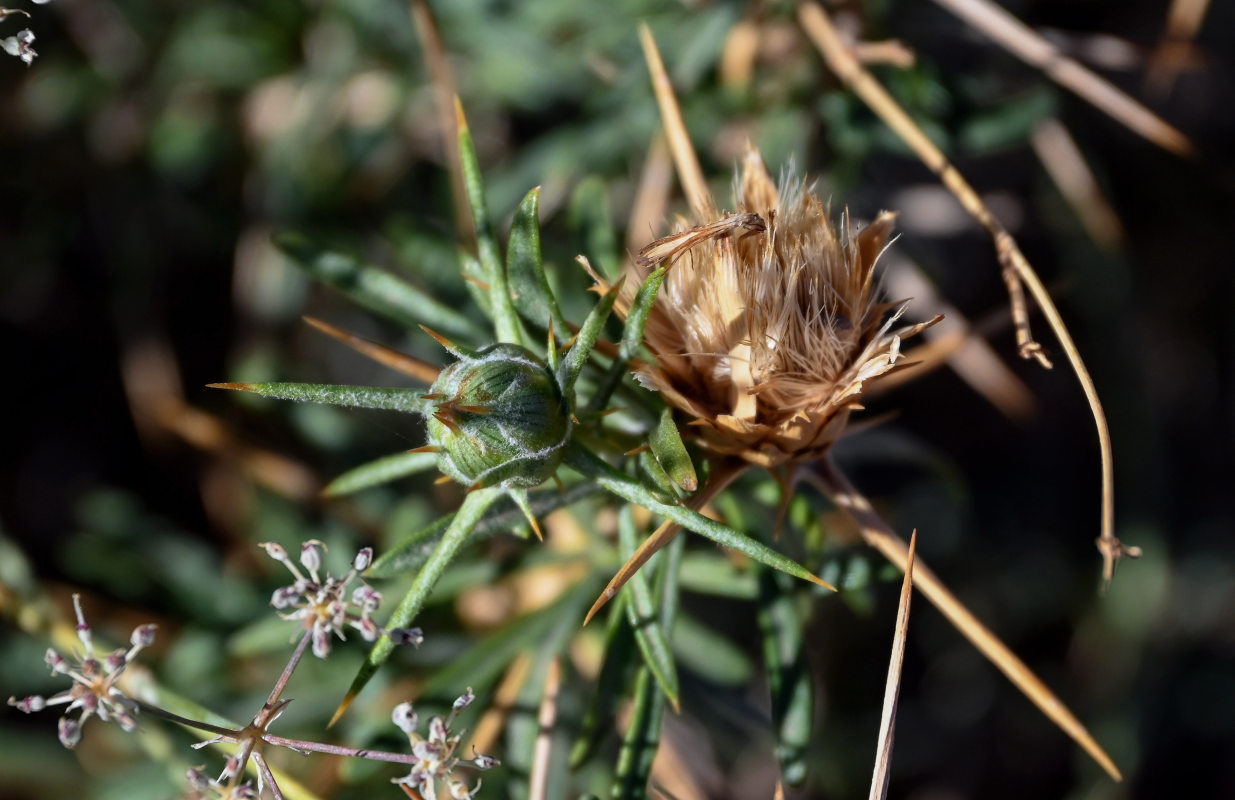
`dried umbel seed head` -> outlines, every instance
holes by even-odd
[[[509,488],[533,488],[551,477],[559,465],[571,431],[571,408],[553,373],[535,354],[515,344],[496,344],[474,355],[465,355],[442,371],[427,397],[437,403],[435,412],[427,424],[430,441],[439,451],[438,466],[443,473],[468,486],[503,486]]]
[[[646,386],[660,391],[667,403],[693,416],[703,445],[766,468],[817,458],[836,440],[869,382],[897,368],[901,339],[915,334],[931,323],[892,329],[905,305],[875,302],[873,265],[890,238],[895,215],[884,213],[859,233],[835,231],[821,202],[804,184],[789,177],[776,187],[756,150],[748,152],[736,190],[737,213],[719,220],[705,220],[645,247],[617,304],[624,317],[643,278],[656,264],[672,264],[648,319],[644,342],[658,360],[639,369],[637,375]]]

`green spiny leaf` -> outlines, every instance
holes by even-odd
[[[651,671],[661,689],[675,708],[679,706],[679,687],[676,669],[667,638],[652,600],[652,594],[645,571],[641,570],[632,577],[622,591],[630,595],[626,606],[628,623],[634,628],[636,640],[644,658],[644,662]],[[623,559],[629,558],[638,546],[631,505],[624,505],[619,515],[619,543]]]
[[[647,783],[660,739],[660,730],[664,707],[664,695],[657,687],[650,670],[646,667],[640,667],[635,682],[633,710],[623,741],[615,774],[616,779],[611,796],[616,800],[640,800],[646,796]]]
[[[352,407],[379,409],[424,414],[430,403],[422,398],[423,390],[386,387],[373,387],[281,382],[264,382],[260,383],[223,383],[209,384],[208,387],[238,390],[278,399]]]
[[[610,288],[591,311],[576,336],[574,342],[561,358],[557,373],[559,382],[563,387],[563,391],[569,394],[595,344],[612,309],[621,286],[620,282]]]
[[[437,460],[437,454],[424,452],[401,452],[380,458],[354,468],[338,476],[325,487],[323,494],[327,496],[342,496],[434,468]]]
[[[750,537],[680,505],[669,505],[659,501],[650,490],[634,479],[622,473],[576,442],[571,442],[566,457],[566,463],[599,483],[605,488],[630,502],[638,504],[724,546],[742,553],[758,562],[819,585],[826,585],[818,577],[791,559]]]
[[[672,409],[666,407],[662,412],[659,422],[650,432],[649,445],[657,460],[676,484],[686,491],[694,492],[698,487],[698,481],[693,464],[673,420]]]
[[[636,294],[635,299],[627,314],[618,356],[614,361],[601,386],[594,394],[587,408],[588,411],[601,411],[626,374],[629,361],[638,351],[642,343],[646,323],[656,296],[667,274],[667,268],[661,267],[654,271],[646,278]]]
[[[478,254],[484,280],[487,284],[497,339],[502,342],[522,344],[521,329],[508,289],[506,272],[501,262],[486,203],[484,185],[473,141],[461,107],[456,99],[456,108],[461,165],[476,232]]]
[[[512,298],[516,309],[530,322],[542,330],[548,330],[551,322],[556,340],[564,343],[570,337],[570,330],[549,284],[544,268],[540,245],[539,208],[540,190],[538,186],[527,194],[516,211],[507,248],[507,270]]]
[[[434,551],[441,537],[456,516],[452,512],[399,541],[394,547],[383,553],[365,574],[373,578],[388,578],[400,575],[420,567]],[[558,508],[569,505],[604,491],[592,483],[580,483],[569,487],[565,493],[553,489],[529,493],[529,507],[536,516],[542,517]],[[509,530],[524,519],[523,512],[507,497],[493,506],[473,530],[469,543]]]
[[[805,655],[801,620],[795,606],[793,587],[781,575],[762,568],[759,572],[760,601],[758,621],[763,641],[763,651],[771,701],[772,719],[777,742],[775,750],[785,784],[796,788],[804,783],[807,771],[806,757],[813,723],[813,686]]]
[[[502,490],[494,488],[470,492],[444,532],[437,546],[421,568],[409,589],[387,622],[387,628],[406,627],[414,620],[438,580],[489,507],[502,495]],[[336,720],[389,657],[394,646],[389,637],[384,634],[378,638],[360,669],[335,715]]]

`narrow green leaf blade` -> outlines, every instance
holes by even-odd
[[[630,595],[626,606],[628,622],[635,631],[635,638],[647,667],[652,673],[661,689],[675,708],[679,706],[679,687],[676,667],[665,632],[652,599],[651,589],[648,583],[646,570],[639,570],[621,591]],[[631,505],[624,505],[619,515],[619,544],[623,559],[628,559],[638,546]]]
[[[354,468],[338,476],[325,487],[322,494],[332,497],[343,496],[386,483],[420,472],[432,469],[436,466],[437,454],[427,452],[400,452],[380,458]]]
[[[430,402],[423,399],[423,389],[411,389],[388,387],[373,387],[321,384],[278,382],[256,383],[226,383],[208,384],[209,387],[244,391],[267,397],[286,400],[351,407],[399,411],[408,413],[425,414]]]
[[[479,489],[469,493],[449,524],[432,554],[421,568],[409,589],[386,623],[387,628],[407,627],[416,617],[433,588],[485,512],[502,494],[501,488]],[[336,720],[389,657],[394,646],[388,635],[383,634],[376,641],[353,681],[335,716]]]
[[[667,271],[665,267],[660,267],[651,273],[640,287],[631,308],[628,310],[618,355],[611,366],[602,384],[589,403],[586,410],[593,413],[602,410],[626,374],[629,361],[642,345],[643,336],[649,314],[657,293],[665,278]]]
[[[698,479],[692,462],[673,420],[672,408],[667,407],[663,410],[657,425],[650,432],[649,445],[657,460],[675,483],[686,491],[693,492],[698,488]]]
[[[412,330],[423,324],[442,333],[473,339],[484,339],[487,334],[471,319],[386,270],[363,264],[353,256],[317,247],[300,234],[284,233],[275,238],[276,245],[310,276],[339,290],[358,304]]]
[[[478,256],[490,298],[496,335],[499,341],[518,344],[522,343],[520,326],[507,285],[507,275],[500,256],[487,208],[483,179],[473,141],[461,107],[456,99],[460,160],[469,203],[476,231]]]
[[[613,308],[622,282],[618,282],[611,287],[594,307],[585,320],[571,346],[562,357],[557,372],[558,380],[564,391],[570,393],[603,328],[604,324]]]
[[[544,268],[540,242],[539,210],[540,190],[538,186],[526,195],[516,211],[507,247],[507,269],[511,295],[517,311],[527,320],[542,330],[547,330],[551,324],[557,341],[564,343],[569,339],[570,330],[550,286]]]
[[[763,651],[771,702],[772,719],[777,742],[775,750],[785,785],[798,788],[805,782],[807,771],[807,751],[809,747],[814,710],[813,686],[804,651],[803,624],[794,602],[793,588],[783,575],[762,568],[759,572],[760,601],[757,618],[763,641]]]
[[[651,491],[635,480],[617,470],[577,442],[571,442],[565,458],[569,465],[596,481],[605,488],[630,502],[636,503],[724,546],[742,553],[756,561],[791,575],[828,588],[832,588],[808,570],[791,559],[763,544],[731,528],[680,505],[668,505],[657,499]]]
[[[617,800],[641,800],[647,796],[646,791],[652,765],[660,740],[660,730],[664,708],[664,694],[658,689],[649,669],[643,666],[638,672],[635,683],[633,708],[629,725],[625,734],[616,769],[616,779],[611,796]]]
[[[626,621],[626,594],[621,594],[613,603],[609,613],[606,631],[604,653],[601,669],[597,678],[591,703],[582,721],[580,731],[571,752],[569,762],[572,769],[577,768],[594,754],[605,733],[611,728],[623,695],[622,687],[626,684],[636,664],[634,630]]]
[[[378,579],[394,577],[419,568],[435,550],[438,541],[454,519],[455,513],[450,513],[407,536],[380,556],[365,574]],[[604,492],[599,486],[589,482],[572,485],[564,493],[554,489],[529,493],[529,505],[536,517],[542,517],[557,509]],[[475,526],[468,543],[510,530],[524,520],[523,512],[508,498],[501,498]]]

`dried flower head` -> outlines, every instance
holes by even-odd
[[[922,331],[929,323],[894,328],[906,304],[876,302],[872,270],[892,231],[894,214],[884,212],[856,235],[843,222],[841,235],[832,227],[826,208],[804,183],[788,174],[778,190],[757,151],[750,149],[735,188],[737,213],[691,227],[683,223],[678,232],[644,248],[617,306],[623,317],[630,310],[636,287],[658,263],[672,264],[649,317],[643,340],[657,361],[640,367],[636,374],[645,386],[659,391],[668,403],[694,417],[703,443],[713,450],[766,468],[817,458],[837,439],[869,382],[898,368],[901,340]]]
[[[261,543],[268,555],[285,566],[294,578],[293,584],[279,588],[272,594],[271,603],[285,620],[299,620],[312,634],[313,655],[324,659],[330,654],[332,635],[345,640],[345,628],[355,628],[366,641],[373,641],[385,631],[395,644],[412,644],[418,647],[424,638],[420,628],[383,630],[370,616],[379,608],[382,599],[380,593],[362,581],[349,595],[348,587],[373,562],[372,548],[363,548],[357,553],[347,574],[342,579],[320,574],[325,545],[316,539],[302,543],[299,561],[305,573],[293,563],[285,548],[274,542]]]
[[[450,728],[457,715],[475,700],[471,687],[453,703],[451,711],[447,717],[434,716],[429,722],[427,739],[417,731],[419,720],[411,702],[400,703],[392,712],[392,720],[409,738],[413,756],[417,759],[408,775],[391,781],[412,788],[425,800],[436,800],[438,784],[444,785],[451,800],[471,800],[479,792],[481,781],[469,789],[465,781],[454,773],[457,768],[462,767],[485,771],[501,763],[494,757],[474,753],[472,759],[459,759],[454,755],[463,733],[451,734]]]
[[[91,628],[84,616],[79,595],[74,594],[73,601],[77,622],[76,631],[83,648],[75,666],[56,650],[48,648],[44,660],[54,674],[65,674],[74,682],[70,688],[49,698],[35,695],[19,699],[11,696],[6,702],[24,712],[33,713],[49,706],[68,704],[64,716],[57,722],[60,742],[67,748],[73,748],[80,741],[82,725],[92,715],[105,722],[114,720],[125,732],[135,729],[137,704],[116,685],[124,671],[141,650],[153,644],[155,625],[141,625],[132,631],[129,649],[120,648],[100,659],[94,652]],[[69,715],[75,710],[80,713],[75,717]]]

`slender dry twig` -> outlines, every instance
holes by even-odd
[[[308,324],[374,361],[396,371],[414,378],[427,384],[431,384],[437,379],[441,368],[373,341],[343,330],[311,316],[305,316],[301,318]]]
[[[556,724],[558,695],[560,687],[561,670],[558,658],[552,658],[549,663],[545,680],[543,695],[538,714],[538,734],[535,742],[528,794],[530,800],[544,800],[548,797],[550,763],[552,755],[552,742]]]
[[[462,171],[454,105],[454,99],[457,95],[456,86],[437,27],[427,3],[422,0],[411,0],[411,16],[425,54],[426,63],[431,73],[438,127],[442,137],[443,154],[450,172],[456,229],[459,233],[462,244],[474,243],[476,235]]]
[[[652,535],[645,539],[609,582],[588,612],[583,623],[585,627],[600,609],[617,594],[629,579],[657,552],[670,542],[681,531],[681,526],[667,519]],[[717,496],[737,478],[752,467],[749,463],[734,459],[714,463],[707,481],[685,504],[687,508],[697,511]]]
[[[913,567],[915,585],[928,600],[1041,710],[1076,742],[1115,780],[1122,780],[1121,773],[1112,760],[1074,715],[1016,654],[970,612],[920,559]],[[909,547],[875,511],[870,503],[829,459],[819,462],[818,470],[804,471],[804,477],[823,492],[840,509],[856,522],[866,543],[878,550],[900,570],[907,571],[909,564]]]
[[[949,345],[944,350],[949,365],[966,383],[1010,419],[1022,420],[1030,416],[1035,408],[1031,391],[1003,361],[989,344],[976,333],[964,315],[941,296],[929,278],[916,263],[901,255],[885,254],[886,265],[882,282],[892,297],[911,297],[923,307],[930,308],[945,318],[940,323],[925,331],[924,335],[933,343],[943,340]],[[903,354],[908,361],[916,358],[919,347]],[[871,388],[884,389],[882,380]],[[914,370],[910,375],[921,375],[921,370]],[[899,375],[890,375],[889,379],[895,380]]]
[[[895,631],[887,677],[876,755],[869,800],[886,800],[895,728],[895,723],[906,641],[913,582],[913,567],[915,558],[917,532],[915,528],[910,539],[896,622]]]
[[[718,216],[709,190],[676,101],[670,81],[650,30],[645,23],[641,23],[639,30],[642,45],[651,75],[663,122],[679,178],[696,220],[711,220]]]
[[[1190,157],[1196,152],[1186,136],[1154,114],[1137,101],[1065,54],[1006,10],[986,0],[934,0],[1027,63],[1041,70],[1055,82],[1078,95],[1139,135],[1176,155]]]
[[[1180,69],[1188,63],[1193,41],[1200,29],[1209,7],[1209,0],[1173,0],[1168,15],[1166,28],[1161,41],[1150,60],[1146,82],[1146,89],[1157,96],[1163,96],[1170,90]]]
[[[641,171],[628,219],[625,245],[631,254],[639,252],[644,246],[658,237],[658,233],[664,221],[673,178],[672,165],[666,140],[663,132],[657,131],[650,146]]]
[[[493,750],[498,739],[503,733],[507,718],[529,676],[532,664],[531,653],[524,652],[516,657],[506,670],[494,694],[493,700],[483,714],[476,727],[471,744],[479,752],[489,752]]]
[[[1075,141],[1059,119],[1051,118],[1040,123],[1032,133],[1030,141],[1035,153],[1069,205],[1093,240],[1100,246],[1111,249],[1117,247],[1124,238],[1124,229],[1118,217],[1104,195]]]
[[[814,2],[805,2],[798,7],[801,23],[831,69],[883,119],[939,178],[992,237],[1010,298],[1019,351],[1023,358],[1034,358],[1045,367],[1051,366],[1044,350],[1031,334],[1024,291],[1027,287],[1059,341],[1084,392],[1094,418],[1101,456],[1102,490],[1101,532],[1096,544],[1103,558],[1103,587],[1110,583],[1119,559],[1125,555],[1134,557],[1140,553],[1136,548],[1125,548],[1114,535],[1113,460],[1109,430],[1096,388],[1063,320],[1048,292],[1011,235],[989,210],[972,187],[878,81],[854,59],[824,10]]]

